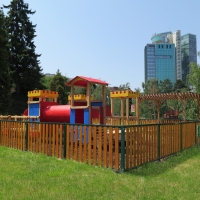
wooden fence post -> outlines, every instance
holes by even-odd
[[[63,138],[63,146],[62,144],[63,148],[63,158],[66,159],[66,125],[64,122],[64,131],[63,135],[64,133]]]
[[[1,140],[2,136],[2,122],[0,120],[0,145],[2,141],[1,142],[2,138]]]
[[[121,164],[120,171],[123,172],[124,172],[125,166],[125,130],[124,126],[121,126]]]
[[[26,145],[25,150],[28,151],[28,139],[29,141],[28,134],[28,122],[25,122],[26,131],[25,134],[25,141]]]
[[[195,126],[195,134],[194,132],[195,136],[195,145],[199,144],[198,143],[198,127],[196,122],[196,120],[194,124]]]
[[[158,144],[158,160],[160,160],[160,124],[158,124],[158,142],[157,140]]]
[[[180,151],[182,151],[182,123],[180,123]]]

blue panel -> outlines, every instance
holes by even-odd
[[[35,104],[30,104],[29,107],[29,116],[39,116],[39,103],[33,103]]]
[[[39,111],[40,107],[39,103],[35,103],[33,104],[29,104],[29,116],[39,116]],[[30,117],[30,121],[35,122],[39,122],[40,121],[38,117],[38,119],[31,119]]]
[[[90,120],[89,113],[89,109],[84,109],[84,124],[90,124],[89,118]]]
[[[71,124],[75,124],[76,123],[75,120],[75,109],[71,109],[70,112],[70,122]]]
[[[102,106],[102,102],[93,102],[92,101],[91,106]]]

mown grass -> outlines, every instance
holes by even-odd
[[[0,146],[0,199],[3,200],[13,199],[17,200],[30,199],[89,199],[192,199],[192,200],[200,198],[200,149],[194,147],[172,156],[164,161],[151,163],[134,170],[121,174],[117,174],[111,170],[92,166],[68,160],[59,160],[55,158],[42,155],[37,155],[30,152],[23,152],[16,150],[3,147]]]

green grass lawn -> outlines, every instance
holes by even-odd
[[[4,200],[12,199],[16,200],[41,199],[57,199],[61,200],[70,199],[168,199],[192,199],[190,200],[200,199],[200,149],[194,147],[172,156],[164,161],[152,163],[126,173],[118,174],[109,169],[100,168],[81,163],[76,162],[69,160],[59,160],[53,157],[49,157],[42,155],[37,155],[30,152],[23,152],[16,150],[3,147],[0,146],[0,199]]]

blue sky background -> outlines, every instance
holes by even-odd
[[[59,69],[62,74],[68,77],[73,78],[78,75],[86,76],[100,79],[107,82],[112,86],[118,86],[122,84],[130,83],[132,89],[137,88],[142,88],[142,82],[144,82],[144,48],[147,43],[151,43],[151,38],[154,33],[161,33],[161,32],[181,30],[181,35],[191,33],[197,35],[197,50],[200,51],[199,46],[200,26],[199,13],[200,1],[196,0],[170,0],[166,1],[156,0],[94,0],[60,0],[56,1],[50,0],[24,0],[32,10],[36,10],[36,13],[30,17],[33,24],[37,24],[35,41],[36,49],[36,53],[41,54],[40,60],[43,73],[55,73]],[[8,5],[11,0],[1,0],[1,4]],[[4,10],[5,15],[8,10]]]

